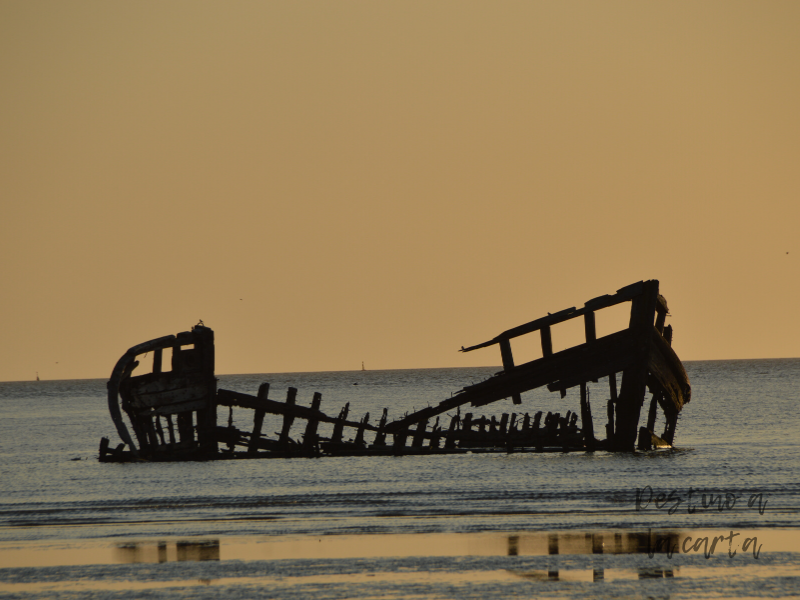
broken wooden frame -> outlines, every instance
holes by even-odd
[[[691,388],[683,366],[671,346],[672,328],[664,325],[668,310],[666,300],[658,292],[658,280],[637,283],[586,302],[582,308],[569,308],[506,331],[493,339],[461,350],[467,352],[496,345],[500,347],[503,370],[485,381],[468,386],[441,403],[389,423],[386,407],[377,425],[370,425],[369,413],[357,420],[348,420],[349,403],[334,418],[320,411],[322,396],[315,392],[310,408],[296,404],[297,390],[289,387],[285,402],[269,399],[269,384],[262,384],[256,396],[215,388],[213,331],[201,324],[187,332],[154,340],[131,348],[118,362],[108,383],[110,412],[123,443],[111,450],[107,437],[101,441],[100,459],[104,461],[145,460],[180,460],[341,455],[389,455],[476,452],[607,450],[633,451],[638,433],[640,450],[672,445],[679,412],[690,399]],[[544,386],[564,397],[568,388],[580,387],[580,428],[577,413],[535,413],[503,414],[501,418],[459,413],[464,404],[480,407],[508,397],[520,405],[522,393]],[[586,384],[608,376],[610,398],[607,402],[606,439],[597,440]],[[597,339],[594,312],[625,302],[631,302],[629,328]],[[583,316],[586,343],[553,353],[551,326]],[[510,340],[539,331],[543,358],[515,366]],[[217,407],[253,409],[253,427],[248,431],[217,425]],[[262,425],[266,414],[283,416],[281,431],[273,439],[263,434]],[[153,352],[153,373],[133,377],[138,356]],[[646,426],[637,428],[647,389],[652,393]],[[660,437],[653,432],[659,406],[664,412],[666,428]],[[301,440],[289,436],[295,420],[306,421]],[[172,371],[162,371],[162,352],[168,348],[172,351]],[[439,423],[442,413],[458,409],[446,429]],[[138,444],[128,432],[120,410],[120,404],[130,421]],[[333,425],[329,436],[319,434],[320,423]],[[617,391],[617,374],[621,374],[621,385]],[[354,435],[344,436],[345,428]]]

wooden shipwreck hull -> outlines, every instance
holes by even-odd
[[[672,446],[679,413],[690,399],[691,389],[686,372],[671,346],[672,328],[664,323],[669,309],[656,280],[635,283],[612,294],[594,298],[579,308],[572,307],[503,332],[487,342],[461,349],[467,352],[498,345],[504,369],[487,380],[466,387],[442,402],[390,422],[386,407],[377,425],[371,425],[369,413],[356,420],[349,420],[349,403],[334,418],[320,411],[321,394],[315,393],[310,408],[296,404],[297,389],[289,387],[285,401],[270,400],[268,382],[261,385],[256,396],[217,388],[214,367],[214,331],[200,324],[189,331],[136,345],[119,360],[108,383],[109,409],[122,443],[112,449],[107,438],[101,439],[100,461],[153,460],[206,460],[210,459],[425,454],[479,452],[639,450]],[[557,413],[522,412],[489,417],[460,412],[463,405],[480,407],[509,397],[520,406],[523,393],[544,386],[564,397],[568,388],[580,387],[580,412]],[[609,384],[604,439],[597,439],[586,383],[607,377]],[[629,327],[597,339],[595,325],[595,311],[630,302]],[[584,319],[585,343],[553,353],[551,326],[578,318]],[[539,332],[543,357],[520,365],[515,364],[510,340]],[[246,431],[216,423],[218,407],[252,409],[253,427]],[[266,414],[282,415],[282,430],[271,439],[261,431]],[[133,375],[140,356],[153,353],[152,373]],[[654,430],[659,407],[664,415],[665,429],[659,437]],[[638,426],[647,391],[651,396],[645,424]],[[438,425],[442,413],[458,409],[446,427]],[[171,370],[164,371],[161,359],[165,350],[171,352]],[[317,432],[321,423],[333,425],[331,433],[323,437]],[[303,430],[301,439],[291,437],[293,424]],[[353,433],[345,442],[344,429]]]

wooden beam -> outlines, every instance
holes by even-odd
[[[360,446],[364,446],[364,435],[365,425],[368,424],[370,416],[367,412],[362,419],[359,427],[354,441],[355,445]]]
[[[636,358],[634,342],[636,338],[630,330],[624,330],[603,337],[589,344],[574,347],[515,367],[511,373],[503,372],[487,380],[464,388],[461,392],[435,406],[423,409],[387,425],[387,432],[399,431],[424,418],[431,418],[446,411],[468,403],[474,406],[480,406],[543,386],[563,378],[583,375],[586,381],[613,372],[621,371],[633,362]]]
[[[584,442],[588,449],[593,449],[595,441],[592,416],[587,391],[586,383],[581,383],[580,388],[581,427],[582,427]]]
[[[254,426],[252,431],[248,448],[248,454],[254,454],[257,452],[258,448],[257,442],[261,435],[261,431],[265,414],[264,408],[259,408],[255,410],[254,421]],[[270,384],[265,382],[260,385],[257,398],[260,400],[264,401],[268,400]]]
[[[284,418],[281,433],[279,439],[279,443],[282,447],[288,445],[289,441],[289,434],[295,415],[291,411],[287,411],[284,415]],[[287,391],[287,398],[285,403],[287,407],[295,405],[296,401],[297,389],[293,387],[289,387]]]
[[[312,418],[308,420],[305,432],[303,438],[303,446],[308,450],[315,448],[317,440],[317,431],[319,420]],[[321,404],[322,395],[318,392],[315,392],[313,397],[311,409],[317,411],[318,411]]]
[[[331,443],[339,443],[342,441],[343,429],[347,422],[346,419],[349,412],[349,402],[340,410],[339,418],[334,421],[334,427],[332,435],[330,439]],[[359,423],[354,425],[357,426],[362,425]]]
[[[500,341],[500,345],[503,367],[505,372],[511,372],[514,368],[514,362],[510,342],[507,338]],[[521,394],[512,394],[513,403],[517,405],[522,403]]]
[[[271,414],[284,415],[288,412],[293,413],[295,418],[308,419],[314,418],[322,422],[335,424],[340,422],[346,427],[358,427],[360,423],[343,420],[336,417],[332,417],[312,408],[295,405],[291,406],[273,400],[259,401],[255,396],[229,390],[219,389],[217,395],[217,404],[223,406],[238,406],[253,409],[263,408],[265,412]],[[372,431],[378,431],[377,427],[367,424],[366,429]]]
[[[550,326],[545,326],[540,329],[541,343],[543,357],[547,357],[552,356],[553,352],[553,347]]]
[[[512,339],[521,335],[542,329],[543,327],[557,324],[583,315],[587,312],[590,312],[616,305],[633,299],[641,294],[644,288],[644,284],[649,282],[638,282],[617,290],[617,294],[598,297],[586,302],[583,308],[579,309],[573,307],[560,311],[508,330],[489,341],[466,348],[462,348],[461,352],[467,352],[497,344],[503,339]]]
[[[590,311],[584,313],[585,339],[586,342],[591,342],[596,340],[596,334],[595,315],[594,311]]]

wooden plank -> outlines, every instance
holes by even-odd
[[[159,348],[154,351],[153,363],[153,367],[152,372],[155,373],[162,373],[162,363],[163,349]]]
[[[594,447],[595,440],[592,415],[587,390],[586,383],[582,383],[580,387],[581,426],[586,447],[590,449]]]
[[[252,430],[248,447],[248,454],[256,454],[258,450],[258,441],[260,437],[264,419],[266,412],[262,409],[256,409],[254,416],[254,425]],[[259,387],[257,399],[267,401],[270,387],[270,383],[264,382]]]
[[[616,450],[634,451],[638,432],[638,423],[646,389],[647,374],[652,345],[651,340],[654,330],[653,324],[658,293],[658,281],[652,280],[644,283],[643,293],[633,299],[630,321],[630,330],[634,338],[635,362],[623,371],[622,383],[616,408],[615,439]],[[656,333],[660,339],[660,334]]]
[[[503,339],[510,339],[539,330],[546,326],[550,326],[584,315],[585,313],[616,305],[631,300],[643,292],[645,282],[638,282],[617,290],[617,294],[598,297],[586,302],[583,308],[579,309],[572,307],[508,330],[489,341],[466,348],[462,348],[461,352],[467,352],[497,344]]]
[[[208,406],[208,403],[206,399],[205,399],[172,404],[155,408],[150,412],[146,413],[153,415],[168,415],[184,413],[194,411],[198,411]]]
[[[428,420],[426,419],[419,422],[417,426],[415,434],[412,439],[412,447],[422,447],[423,435],[425,432],[427,426]]]
[[[456,434],[460,419],[458,413],[452,417],[446,436],[444,448],[455,448],[456,440]]]
[[[617,391],[616,372],[613,372],[608,375],[609,387],[610,394],[612,402],[616,403],[618,396]]]
[[[373,443],[373,447],[385,446],[386,444],[385,439],[386,435],[385,428],[388,418],[388,409],[384,407],[383,413],[378,426],[378,432]]]
[[[349,412],[349,403],[347,403],[341,410],[338,419],[334,420],[334,429],[330,441],[333,443],[341,443],[344,427],[347,423],[346,419]],[[356,426],[360,425],[360,423],[354,425]]]
[[[511,372],[514,368],[514,362],[510,342],[507,338],[500,341],[501,354],[504,371]],[[517,405],[522,403],[520,394],[512,394],[512,402]]]
[[[509,415],[508,413],[503,413],[501,417],[501,420],[499,426],[499,430],[501,434],[506,434],[508,429],[508,425]]]
[[[168,431],[170,443],[170,446],[174,448],[176,442],[174,426],[171,414],[167,414],[166,419],[168,427]]]
[[[552,338],[551,334],[551,330],[549,326],[545,326],[540,329],[541,343],[543,357],[547,357],[552,356],[553,352]]]
[[[150,407],[161,407],[206,398],[208,390],[207,385],[203,382],[199,382],[185,388],[167,390],[160,392],[151,392],[146,394],[132,393],[134,409],[142,409]]]
[[[180,444],[194,444],[194,429],[192,421],[192,412],[182,412],[177,414],[177,424],[180,437]]]
[[[289,434],[295,415],[290,409],[284,414],[284,418],[281,433],[279,439],[279,444],[282,446],[287,446],[289,442]],[[287,408],[295,405],[296,401],[297,389],[293,387],[289,387],[287,391],[287,398],[285,403]]]
[[[655,427],[655,423],[657,416],[657,409],[659,402],[659,396],[663,396],[663,391],[659,391],[656,393],[652,394],[648,415],[647,430],[654,433]]]
[[[553,325],[581,315],[575,314],[576,308],[574,307],[569,308],[511,329],[504,332],[491,340],[477,345],[466,348],[462,348],[461,352],[467,352],[497,344],[503,339],[509,339],[539,330],[543,327]]]
[[[629,330],[623,330],[598,339],[594,342],[574,347],[515,367],[511,373],[502,373],[482,382],[464,388],[461,392],[433,407],[428,407],[387,425],[387,432],[404,429],[424,418],[432,418],[439,414],[470,402],[474,406],[480,406],[543,386],[565,377],[583,373],[593,375],[585,380],[596,377],[593,373],[599,373],[601,377],[607,373],[620,371],[635,359],[635,335]]]
[[[462,432],[471,433],[473,413],[466,413],[463,420],[461,430]]]
[[[585,340],[587,342],[591,342],[596,340],[596,333],[595,314],[592,310],[584,313]]]
[[[354,441],[355,445],[360,446],[364,446],[364,427],[369,421],[370,416],[367,412],[362,419],[359,427]]]
[[[263,408],[266,413],[281,415],[291,412],[295,418],[308,419],[313,418],[326,423],[338,423],[341,419],[329,416],[317,410],[311,408],[296,405],[287,407],[284,403],[271,400],[261,401],[251,395],[223,389],[217,391],[217,404],[223,406],[238,406],[253,409]],[[342,425],[349,427],[358,427],[360,423],[343,420]],[[377,431],[377,426],[367,425],[366,430]]]
[[[164,436],[163,428],[161,424],[159,416],[154,416],[154,420],[156,432],[161,446],[167,445],[166,444]]]
[[[303,438],[303,446],[308,450],[315,448],[317,443],[317,438],[318,420],[313,418],[308,420],[305,432]],[[321,404],[322,395],[318,392],[315,392],[312,400],[312,404],[311,408],[318,411]]]

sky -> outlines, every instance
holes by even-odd
[[[464,354],[457,351],[520,324],[642,280],[658,279],[669,304],[676,352],[683,360],[800,357],[800,109],[800,2],[499,1],[137,2],[3,0],[0,9],[0,380],[105,378],[129,346],[189,329],[200,320],[216,331],[217,373],[252,373],[373,369],[499,365],[497,347]],[[567,324],[553,329],[555,349],[580,342]]]

